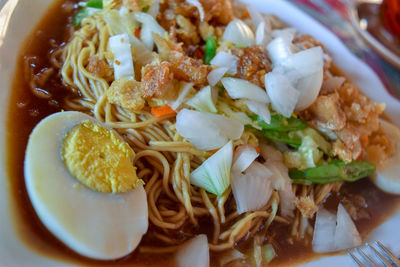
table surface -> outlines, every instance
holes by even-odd
[[[379,77],[389,92],[400,100],[400,70],[398,70],[392,66],[372,50],[359,36],[352,26],[349,19],[346,4],[347,0],[291,0],[291,2],[323,24],[338,36],[346,45],[350,50],[373,69]]]

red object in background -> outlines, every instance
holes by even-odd
[[[383,22],[386,28],[391,32],[399,37],[400,37],[400,0],[384,0],[381,7],[382,7],[382,12]]]

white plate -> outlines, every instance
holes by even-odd
[[[342,70],[370,97],[376,101],[387,103],[386,113],[400,126],[400,103],[388,94],[381,82],[372,70],[352,54],[338,38],[320,24],[287,2],[282,0],[244,0],[258,8],[262,11],[275,14],[288,24],[294,26],[302,32],[310,34],[322,42],[326,47],[333,57],[335,64]],[[11,87],[10,85],[14,74],[17,54],[21,44],[42,15],[52,0],[26,0],[20,1],[16,0],[0,1],[0,116],[0,147],[5,148],[5,122],[8,109],[8,100]],[[53,261],[33,253],[25,247],[17,237],[12,224],[9,207],[9,186],[5,171],[5,162],[6,152],[4,148],[0,154],[0,213],[0,266],[68,266],[62,263]],[[400,255],[400,232],[397,227],[400,223],[400,212],[399,212],[379,227],[367,238],[371,240],[379,240],[390,248],[396,255]],[[306,264],[306,266],[339,266],[337,265],[347,266],[351,265],[350,258],[343,256],[326,257]]]

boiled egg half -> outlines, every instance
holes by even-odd
[[[71,111],[56,113],[45,118],[36,126],[30,136],[26,151],[24,169],[26,188],[32,204],[42,223],[60,240],[74,251],[84,256],[95,259],[106,260],[118,259],[131,253],[137,246],[148,227],[148,219],[146,194],[141,181],[136,174],[136,169],[132,163],[135,153],[116,132],[110,129],[90,116],[80,112]]]
[[[389,159],[384,166],[378,167],[376,174],[371,177],[371,179],[376,186],[382,190],[388,193],[395,194],[400,194],[400,129],[394,125],[386,121],[381,120],[381,125],[386,132],[388,136],[392,141],[394,146],[395,152]]]

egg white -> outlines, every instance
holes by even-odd
[[[24,167],[25,181],[28,194],[34,208],[42,223],[60,240],[77,253],[90,258],[108,260],[120,258],[132,252],[137,246],[148,227],[148,219],[146,194],[142,185],[130,192],[119,194],[108,194],[96,192],[80,184],[69,172],[64,165],[61,156],[62,143],[65,134],[77,124],[83,121],[88,120],[99,123],[91,117],[83,113],[71,111],[73,112],[62,112],[51,115],[40,122],[31,133],[26,151]]]
[[[394,125],[386,121],[381,120],[381,125],[386,132],[388,136],[392,141],[394,146],[395,152],[389,159],[387,163],[382,167],[378,167],[375,175],[370,178],[376,186],[382,190],[388,193],[396,194],[400,194],[400,133],[400,129]]]

